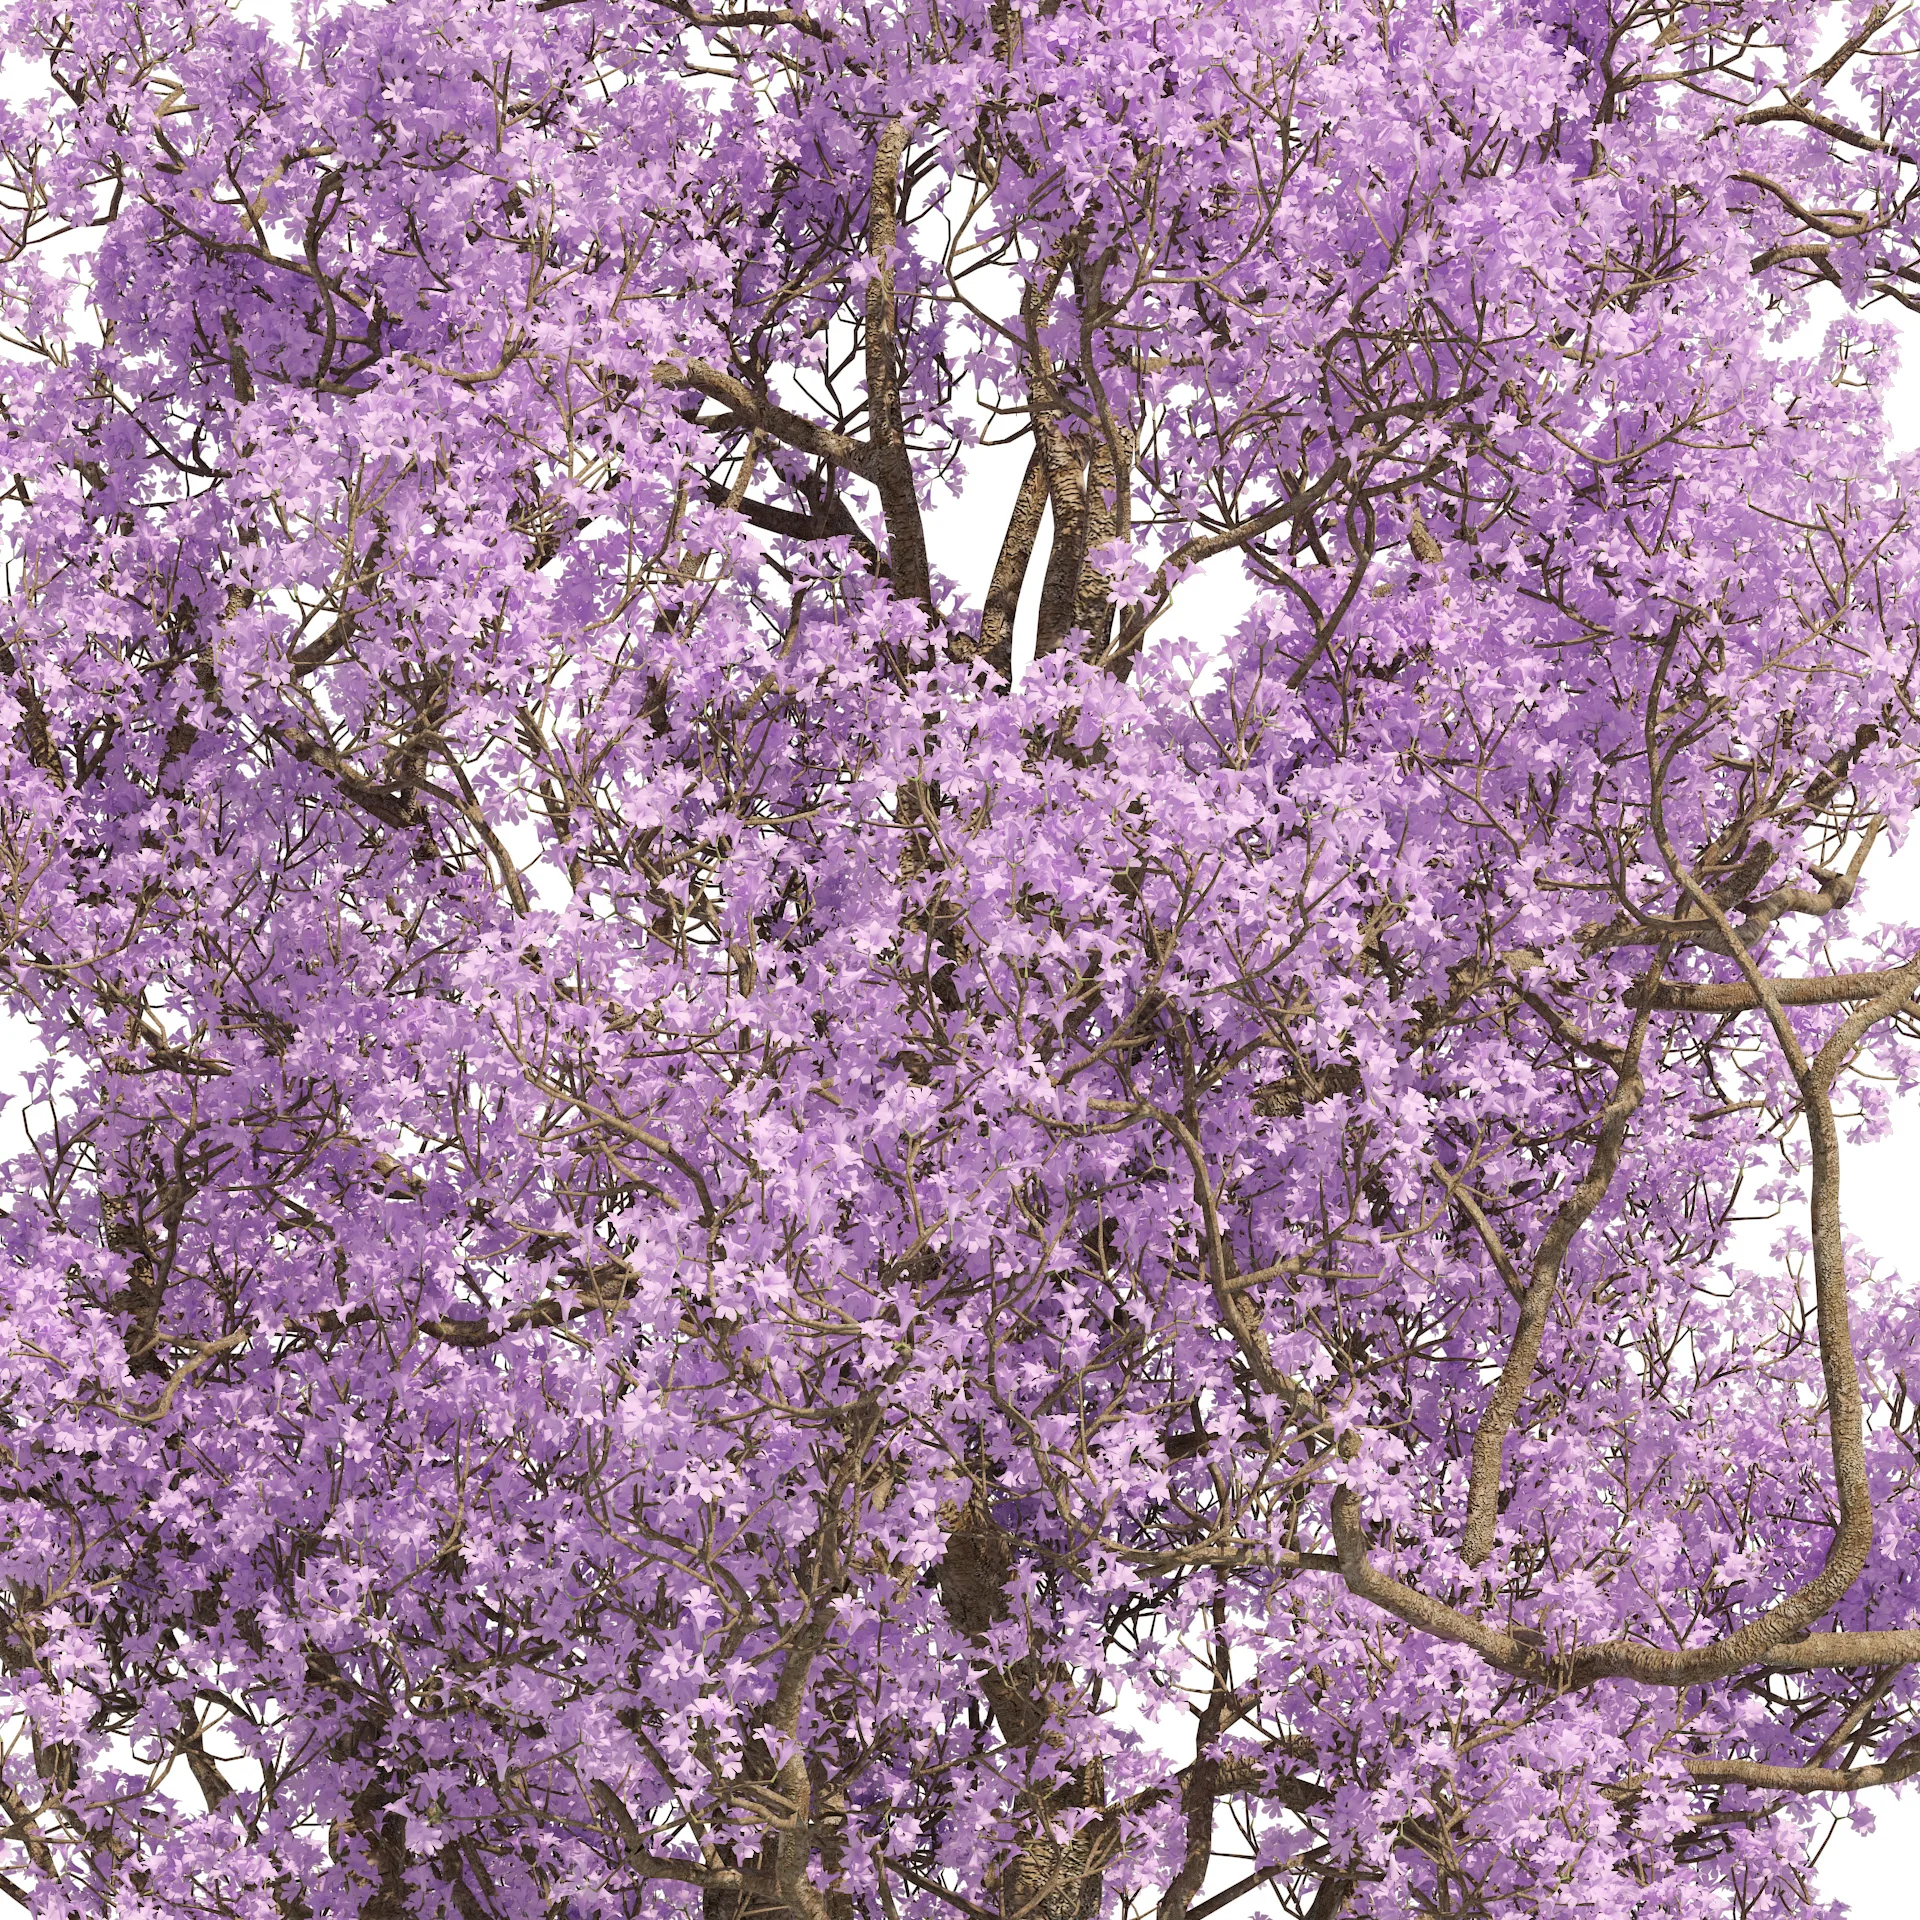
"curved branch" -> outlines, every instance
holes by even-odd
[[[760,395],[738,378],[695,359],[678,365],[664,360],[653,367],[654,382],[667,389],[697,392],[723,406],[741,422],[794,449],[838,465],[871,480],[876,477],[875,450],[863,441],[818,425]]]
[[[1468,1565],[1478,1565],[1491,1554],[1495,1538],[1504,1443],[1533,1378],[1548,1317],[1565,1260],[1576,1236],[1609,1190],[1624,1152],[1629,1122],[1644,1099],[1645,1088],[1639,1065],[1652,1012],[1650,1001],[1638,1009],[1612,1097],[1602,1109],[1600,1132],[1586,1174],[1559,1208],[1543,1236],[1532,1263],[1512,1346],[1474,1434],[1462,1556]],[[1655,968],[1656,978],[1668,955],[1664,947]]]

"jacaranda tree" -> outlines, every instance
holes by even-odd
[[[314,8],[291,34],[204,0],[12,0],[0,187],[4,992],[43,1050],[0,1229],[0,1896],[45,1918],[1087,1920],[1104,1915],[1745,1917],[1799,1906],[1822,1807],[1920,1769],[1920,1298],[1847,1244],[1845,1148],[1914,1069],[1920,941],[1857,910],[1915,795],[1918,535],[1880,416],[1890,302],[1920,309],[1920,42],[1912,13],[1753,0],[415,0]],[[1194,581],[1226,576],[1249,610],[1209,631]]]

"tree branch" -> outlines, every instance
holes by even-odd
[[[899,355],[893,257],[897,235],[897,198],[901,163],[910,132],[907,119],[900,115],[886,124],[876,146],[871,170],[867,246],[870,273],[865,292],[865,347],[872,476],[878,491],[887,528],[890,565],[895,590],[932,611],[930,575],[923,525],[901,411]]]
[[[757,393],[736,377],[696,360],[680,364],[664,361],[654,365],[653,379],[664,388],[697,392],[723,406],[741,422],[794,449],[845,468],[868,479],[877,479],[874,450],[866,443],[811,422]]]

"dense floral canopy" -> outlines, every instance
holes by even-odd
[[[1914,1066],[1920,938],[1860,911],[1914,798],[1917,538],[1879,410],[1892,304],[1920,307],[1920,36],[1892,7],[1603,0],[419,0],[318,7],[281,34],[209,0],[10,0],[16,106],[0,111],[3,987],[46,1049],[0,1235],[0,1897],[42,1916],[1093,1920],[1098,1915],[1746,1917],[1797,1907],[1821,1799],[1920,1772],[1918,1297],[1846,1244],[1844,1146]]]

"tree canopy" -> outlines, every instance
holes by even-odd
[[[1798,1908],[1821,1800],[1920,1773],[1916,1293],[1847,1244],[1844,1147],[1914,1075],[1920,937],[1861,911],[1914,800],[1917,536],[1879,400],[1895,307],[1920,308],[1920,47],[1912,13],[1727,0],[412,0],[313,7],[289,36],[207,0],[10,0],[5,40],[45,90],[0,112],[1,986],[43,1047],[0,1238],[0,1896],[37,1915],[146,1920],[916,1920],[1760,1916]],[[1223,631],[1195,583],[1225,576],[1247,605]]]

